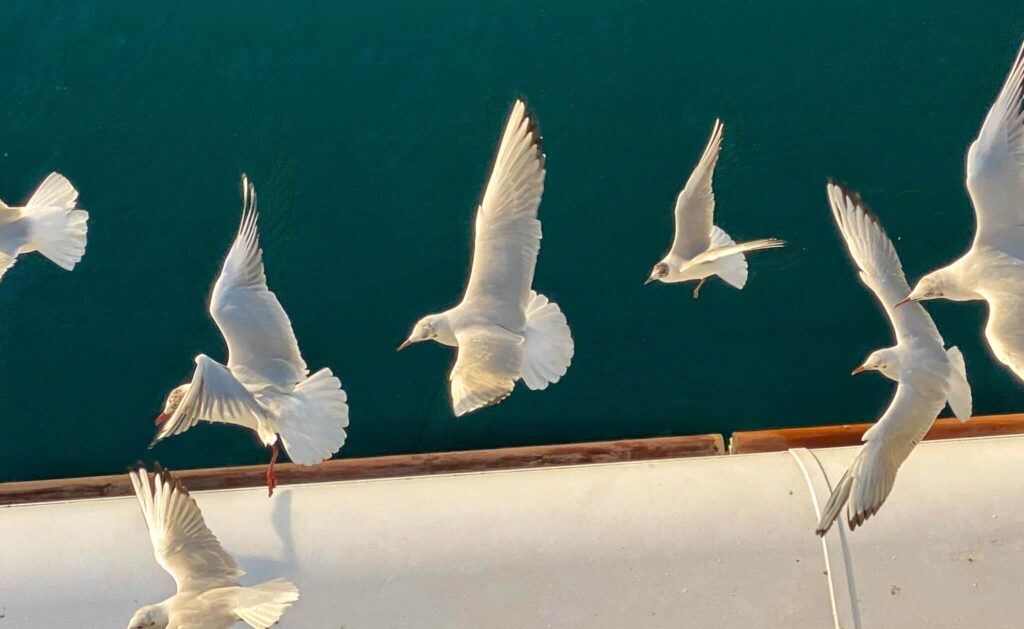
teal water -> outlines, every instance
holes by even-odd
[[[1003,80],[1024,31],[1024,6],[1008,2],[615,2],[220,2],[216,3],[8,2],[0,9],[0,198],[20,202],[47,172],[59,169],[75,183],[91,216],[87,257],[71,274],[34,255],[21,259],[0,286],[0,481],[119,472],[140,458],[179,468],[266,462],[267,452],[246,431],[206,424],[146,450],[166,392],[189,377],[199,351],[223,360],[225,348],[204,307],[238,223],[238,175],[248,171],[260,191],[268,277],[290,316],[309,367],[331,366],[349,391],[352,423],[344,457],[874,420],[894,388],[880,377],[847,375],[869,351],[891,342],[886,320],[853,271],[831,222],[823,187],[831,175],[861,190],[893,237],[911,279],[961,253],[970,243],[974,218],[962,183],[964,154]],[[542,393],[520,389],[502,405],[455,420],[445,390],[452,351],[427,343],[394,353],[416,318],[457,301],[466,277],[472,216],[508,106],[519,95],[527,97],[542,127],[549,171],[541,215],[545,234],[534,286],[561,304],[576,338],[577,354],[566,379]],[[716,173],[717,221],[738,240],[772,235],[790,241],[787,250],[753,255],[749,285],[741,292],[715,281],[694,302],[688,286],[641,285],[670,242],[673,199],[698,157],[716,115],[725,121],[724,151]],[[978,414],[1022,410],[1024,388],[994,362],[982,341],[983,304],[929,304],[947,341],[964,349]]]

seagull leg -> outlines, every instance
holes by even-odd
[[[270,463],[267,472],[268,497],[273,495],[273,491],[277,485],[276,478],[274,471],[274,467],[279,453],[279,447],[276,441],[272,447],[272,454]]]
[[[693,298],[696,299],[698,298],[699,291],[702,286],[706,280],[706,278],[701,278],[698,282],[694,289],[693,294]]]

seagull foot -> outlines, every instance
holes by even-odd
[[[694,289],[693,292],[693,299],[697,299],[699,295],[699,291],[705,281],[705,279],[701,279],[697,284]]]
[[[276,442],[272,447],[272,454],[266,477],[268,490],[268,497],[272,497],[274,490],[277,485],[276,476],[274,471],[274,467],[279,453],[279,448]]]

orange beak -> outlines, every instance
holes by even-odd
[[[404,349],[410,345],[412,341],[406,340],[397,347],[396,351],[400,351]]]
[[[908,297],[895,304],[894,303],[894,308],[897,308],[901,306],[911,302],[914,301],[911,297],[908,296]]]
[[[863,365],[861,365],[854,369],[851,373],[851,375],[856,375],[863,372],[868,370],[868,368]]]

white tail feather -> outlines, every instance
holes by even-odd
[[[74,208],[79,194],[68,180],[58,173],[51,173],[42,183],[26,204],[24,214],[30,221],[29,242],[23,251],[38,251],[63,269],[71,271],[82,258],[86,250],[88,212]]]
[[[949,389],[947,395],[948,404],[958,419],[962,422],[966,422],[971,418],[972,410],[972,392],[967,379],[964,359],[959,349],[955,346],[949,348],[947,352],[952,368],[949,379]]]
[[[719,264],[720,268],[717,274],[726,282],[738,289],[743,289],[748,277],[748,267],[745,256],[741,253],[722,258]],[[735,245],[733,239],[723,230],[717,226],[713,226],[710,237],[711,249]]]
[[[334,377],[330,369],[323,368],[298,385],[289,400],[284,403],[278,418],[277,427],[287,454],[292,461],[304,465],[314,465],[329,458],[341,448],[345,441],[349,417],[347,397],[338,378]]]
[[[299,598],[299,591],[295,585],[283,579],[278,579],[251,587],[242,588],[239,596],[238,607],[233,610],[240,619],[255,629],[267,629],[279,621],[287,608]]]
[[[521,377],[531,390],[544,390],[551,383],[556,383],[566,373],[574,354],[574,344],[566,318],[557,305],[538,293],[531,291],[531,298],[526,308],[525,357]]]

